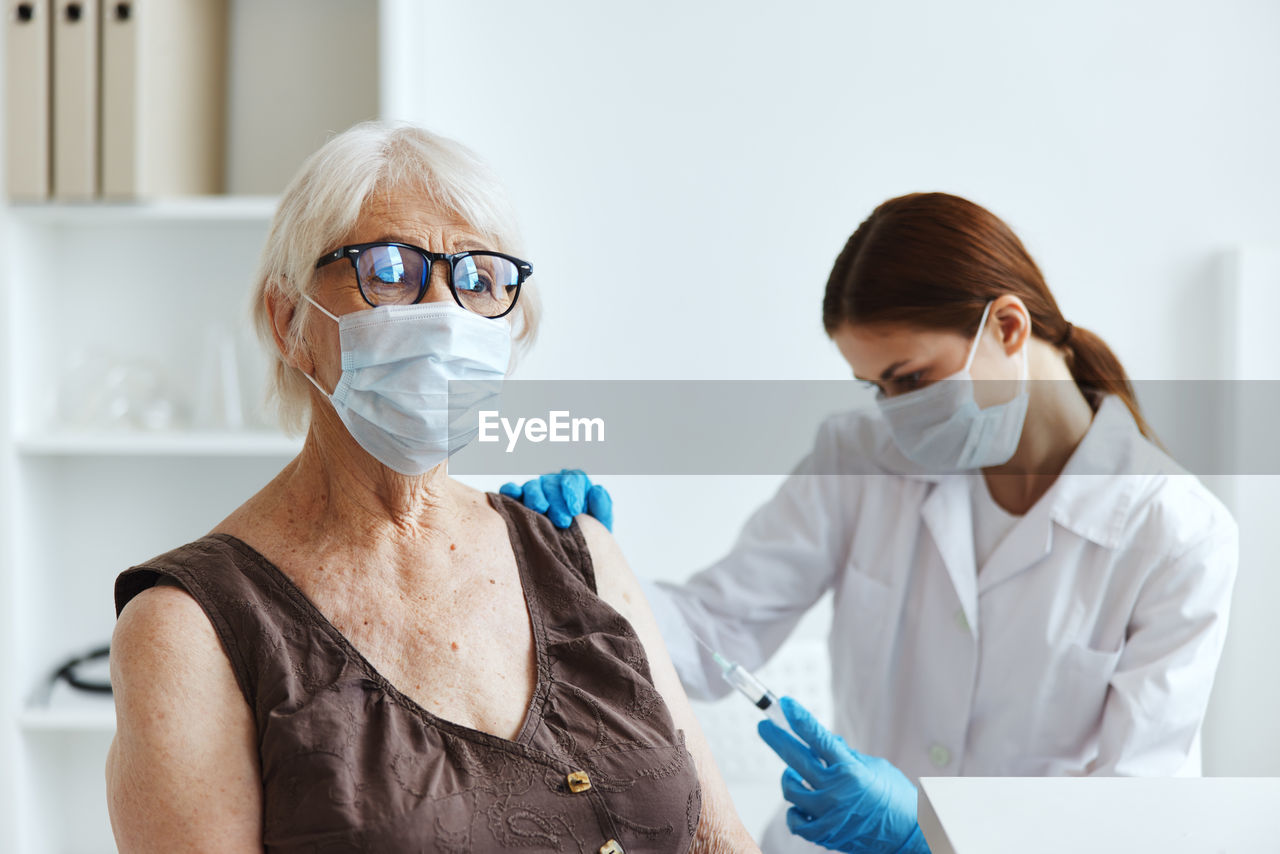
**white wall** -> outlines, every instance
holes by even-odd
[[[1280,728],[1274,724],[1280,717],[1280,681],[1271,677],[1280,648],[1274,610],[1280,599],[1280,572],[1276,572],[1280,535],[1273,521],[1280,491],[1280,478],[1273,474],[1228,478],[1223,490],[1230,496],[1241,533],[1241,563],[1232,610],[1232,622],[1206,727],[1206,770],[1210,773],[1248,775],[1280,775]],[[1280,311],[1280,245],[1279,241],[1268,248],[1245,247],[1226,258],[1235,283],[1234,378],[1246,381],[1280,382],[1280,341],[1276,337],[1274,319]],[[1275,394],[1266,397],[1246,396],[1236,416],[1235,431],[1244,441],[1234,443],[1237,455],[1255,438],[1273,434],[1273,414],[1265,412]]]
[[[1220,253],[1235,244],[1272,241],[1280,234],[1280,110],[1280,4],[1272,2],[967,2],[654,2],[638,3],[476,1],[436,5],[429,14],[436,33],[423,41],[417,120],[469,143],[496,166],[516,196],[547,309],[542,339],[520,373],[529,378],[839,378],[848,374],[820,328],[820,299],[830,264],[851,230],[884,198],[915,190],[947,190],[985,204],[1014,225],[1043,268],[1069,319],[1104,335],[1138,379],[1219,378],[1232,371],[1230,319]],[[678,579],[717,555],[776,479],[610,478],[619,509],[618,534],[639,573]],[[1280,773],[1280,744],[1256,762],[1260,715],[1215,707],[1206,766],[1215,773]],[[1280,650],[1280,631],[1271,622],[1240,629],[1250,646],[1232,645],[1231,703],[1242,709],[1251,699],[1249,679]],[[1241,582],[1270,574],[1267,561],[1243,566]],[[1241,619],[1262,617],[1257,608],[1237,610]]]
[[[1280,114],[1273,108],[1280,78],[1280,6],[1271,2],[979,3],[688,3],[511,2],[441,3],[432,16],[440,34],[423,42],[420,119],[471,144],[496,165],[515,191],[550,308],[544,344],[528,365],[530,376],[582,376],[843,377],[818,329],[818,302],[830,263],[853,227],[881,200],[903,191],[942,189],[970,196],[1011,221],[1039,260],[1070,318],[1105,335],[1138,378],[1217,377],[1222,358],[1200,322],[1212,301],[1215,250],[1276,235]]]

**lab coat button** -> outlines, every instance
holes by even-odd
[[[951,753],[947,748],[941,745],[935,744],[930,749],[929,754],[931,760],[936,767],[942,768],[949,764],[951,760]]]
[[[624,850],[620,844],[614,839],[610,839],[603,845],[599,849],[599,854],[625,854]]]
[[[970,626],[964,611],[962,608],[955,613],[955,623],[963,632],[970,632]]]
[[[567,781],[571,792],[576,793],[581,793],[590,790],[592,784],[586,771],[575,771],[567,775]]]

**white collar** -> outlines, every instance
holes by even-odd
[[[1088,430],[1049,490],[1028,512],[1107,548],[1114,548],[1119,545],[1133,505],[1155,477],[1186,473],[1156,446],[1142,435],[1133,416],[1121,398],[1114,395],[1102,396]],[[887,441],[878,449],[888,457],[885,471],[936,484],[954,475],[920,472],[916,466],[903,458],[886,432]]]
[[[1046,496],[1050,503],[1049,516],[1058,525],[1105,547],[1114,548],[1119,544],[1135,503],[1149,488],[1153,479],[1161,479],[1170,474],[1187,474],[1176,463],[1141,433],[1132,414],[1121,398],[1109,395],[1103,398],[1089,429]]]

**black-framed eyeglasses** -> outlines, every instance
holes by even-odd
[[[499,318],[510,312],[517,302],[522,284],[534,271],[529,263],[502,253],[480,250],[449,254],[435,253],[409,244],[393,242],[379,242],[344,246],[317,259],[316,269],[347,257],[354,269],[362,297],[370,306],[407,305],[419,303],[428,292],[433,264],[441,261],[448,265],[450,290],[456,303],[464,309],[489,318]]]

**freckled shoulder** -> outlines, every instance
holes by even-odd
[[[161,583],[137,595],[124,608],[113,631],[110,666],[121,730],[133,722],[144,724],[160,709],[181,704],[198,695],[206,706],[206,717],[216,717],[218,711],[231,709],[247,713],[247,707],[235,680],[232,668],[208,616],[194,598],[179,586]]]
[[[610,531],[594,517],[584,514],[576,517],[576,521],[591,552],[593,559],[597,562],[604,560],[622,559],[621,551]]]
[[[639,585],[613,535],[596,519],[587,515],[579,515],[576,520],[588,549],[593,567],[599,596],[630,620],[633,616],[635,603],[645,601]]]
[[[113,635],[111,664],[124,670],[138,669],[148,671],[158,667],[170,668],[194,665],[197,672],[215,656],[222,656],[222,651],[210,620],[195,599],[178,585],[166,581],[139,593],[122,610]]]

